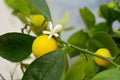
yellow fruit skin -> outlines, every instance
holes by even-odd
[[[46,22],[44,16],[40,15],[35,15],[31,17],[30,20],[30,21],[33,25],[30,26],[30,30],[32,30],[36,35],[40,35],[41,31],[46,29],[48,25],[48,24],[47,20]],[[44,21],[45,21],[45,22],[44,23]]]
[[[112,57],[109,51],[110,50],[108,50],[104,48],[101,48],[97,50],[96,53],[96,54],[106,57],[111,58]],[[106,66],[110,64],[109,62],[105,60],[98,57],[94,56],[94,60],[98,65],[102,66]]]
[[[42,35],[38,37],[34,40],[34,41],[32,45],[32,51],[35,57],[39,57],[45,55],[43,54],[47,54],[47,53],[58,49],[58,47],[56,41],[52,38],[48,39],[48,35]]]
[[[44,16],[40,15],[35,15],[30,18],[30,22],[36,26],[41,26],[45,20]]]

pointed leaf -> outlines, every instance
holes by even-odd
[[[92,56],[87,54],[87,56],[85,53],[85,56],[83,52],[81,55],[80,53],[80,58],[76,61],[74,63],[69,69],[67,73],[66,78],[65,80],[90,80],[97,72],[98,66],[95,64]]]
[[[90,39],[88,42],[89,47],[88,45],[89,49],[90,50],[94,52],[98,49],[102,47],[104,47],[104,45],[99,42],[99,41],[94,39]]]
[[[21,13],[17,13],[17,16],[23,23],[28,24],[28,21],[25,16]]]
[[[88,29],[89,30],[95,26],[95,18],[92,12],[86,7],[82,9],[80,9],[80,13],[81,17],[85,24]]]
[[[15,0],[4,0],[6,4],[10,7],[14,9],[17,9],[15,4]]]
[[[92,80],[119,80],[120,78],[120,69],[116,69],[118,68],[114,69],[109,69],[101,72],[95,76]]]
[[[41,13],[41,14],[45,16],[48,21],[52,21],[52,19],[48,6],[46,2],[46,0],[25,0],[29,2],[28,3]]]
[[[89,31],[89,35],[92,36],[97,32],[99,31],[103,31],[109,33],[110,33],[110,31],[111,27],[109,26],[108,26],[107,22],[101,22],[96,25],[90,30]]]
[[[70,68],[67,73],[66,78],[65,80],[82,80],[84,76],[84,70],[87,64],[87,61],[84,55],[82,53],[80,57],[76,62],[75,60],[75,62]]]
[[[96,75],[99,68],[99,66],[94,62],[93,58],[94,57],[90,55],[86,55],[87,59],[87,64],[84,70],[85,73],[83,74],[85,74],[84,77],[85,80],[91,80],[92,76],[93,78],[95,74]]]
[[[26,71],[22,79],[23,80],[60,80],[61,77],[63,72],[65,63],[64,58],[65,60],[64,56],[64,52],[60,49],[61,50],[54,51],[47,54],[43,56],[38,58],[33,62],[32,62]]]
[[[62,25],[63,29],[64,29],[66,24],[67,24],[69,16],[70,16],[70,13],[67,11],[66,11],[63,16],[57,23]]]
[[[93,39],[97,40],[97,42],[98,42],[102,45],[104,46],[102,47],[109,49],[109,51],[110,51],[112,56],[115,56],[120,52],[116,44],[110,35],[106,33],[101,31],[101,32],[96,33],[93,37]],[[95,45],[94,47],[96,47]]]
[[[83,30],[81,30],[75,33],[69,37],[68,42],[76,46],[84,48],[85,46],[85,44],[89,37],[88,37],[87,33],[83,32]],[[77,55],[81,52],[80,51],[75,49],[71,47],[69,47],[67,48],[68,54],[72,57]]]
[[[26,16],[29,16],[30,14],[30,9],[25,0],[15,0],[15,4],[17,9],[23,14]]]
[[[0,38],[0,56],[10,61],[14,62],[18,62],[23,60],[28,57],[31,53],[32,52],[31,49],[32,43],[35,38],[35,37],[29,35],[18,33],[6,33],[8,34],[1,35]]]
[[[108,23],[108,24],[112,24],[113,22],[114,21],[120,18],[120,12],[111,8],[110,8],[106,5],[101,5],[100,10],[103,16],[106,20]]]

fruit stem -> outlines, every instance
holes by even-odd
[[[2,75],[1,73],[0,76],[2,79],[2,80],[6,80],[5,79]]]
[[[81,48],[69,43],[62,40],[58,40],[65,44],[71,47],[79,50],[87,54],[89,54],[95,56],[96,56],[103,59],[108,61],[112,64],[118,68],[120,68],[120,65],[119,65],[114,62],[113,61],[111,58],[109,58],[96,54],[95,53],[95,52],[90,51],[86,49]]]
[[[20,67],[23,74],[24,74],[24,69],[23,64],[24,63],[20,62]]]

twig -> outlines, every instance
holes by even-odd
[[[11,75],[11,80],[15,80],[13,79],[14,75],[14,74],[18,65],[17,63]]]
[[[22,33],[24,33],[24,30],[27,29],[27,23],[21,30]]]
[[[24,74],[24,68],[22,62],[20,62],[20,67],[23,74]]]
[[[95,56],[96,56],[103,59],[108,61],[112,64],[118,68],[120,68],[120,65],[116,64],[113,60],[114,59],[109,58],[96,54],[95,53],[90,51],[86,49],[82,49],[82,48],[76,46],[64,41],[59,39],[59,41],[69,46],[79,50],[87,54],[89,54]]]
[[[5,79],[2,75],[1,73],[0,76],[2,79],[2,80],[6,80]]]

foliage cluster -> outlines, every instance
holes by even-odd
[[[31,57],[29,57],[32,52],[31,47],[33,42],[36,37],[42,34],[43,29],[39,29],[39,34],[35,35],[37,36],[33,36],[30,34],[30,30],[27,27],[31,26],[36,27],[36,26],[30,23],[30,20],[31,16],[39,14],[43,15],[45,17],[45,21],[52,21],[52,19],[50,11],[48,6],[46,2],[46,0],[5,0],[6,4],[11,8],[14,9],[12,13],[16,16],[22,21],[25,26],[22,30],[21,28],[21,33],[14,32],[1,35],[0,36],[0,56],[12,62],[16,63],[20,63],[21,67],[22,65],[23,75],[22,80],[114,80],[119,80],[120,72],[120,29],[119,29],[115,31],[113,30],[114,26],[113,23],[116,21],[120,22],[120,1],[116,0],[112,1],[109,5],[107,4],[102,4],[98,10],[100,18],[102,18],[105,20],[102,22],[96,23],[96,19],[94,15],[89,8],[85,7],[79,9],[79,12],[84,23],[86,28],[86,30],[81,29],[73,34],[68,38],[67,42],[65,42],[59,38],[55,38],[58,43],[59,47],[59,49],[36,59],[30,64],[24,64],[23,61],[24,60]],[[99,49],[100,48],[107,48],[110,52],[112,56],[112,59],[107,59],[104,57],[100,57],[102,56],[95,55],[95,51]],[[111,63],[109,66],[103,67],[96,64],[93,59],[93,56],[97,56],[107,60]],[[80,56],[80,58],[74,62],[72,66],[68,67],[67,56],[66,58],[67,53],[70,57]],[[65,30],[65,24],[67,19],[65,18],[69,15],[67,15],[63,17],[64,18],[60,22],[64,27],[62,31],[61,32]],[[24,29],[25,31],[27,28],[27,33],[24,33]],[[23,69],[23,68],[25,68],[25,73]],[[4,79],[2,75],[0,76]]]

